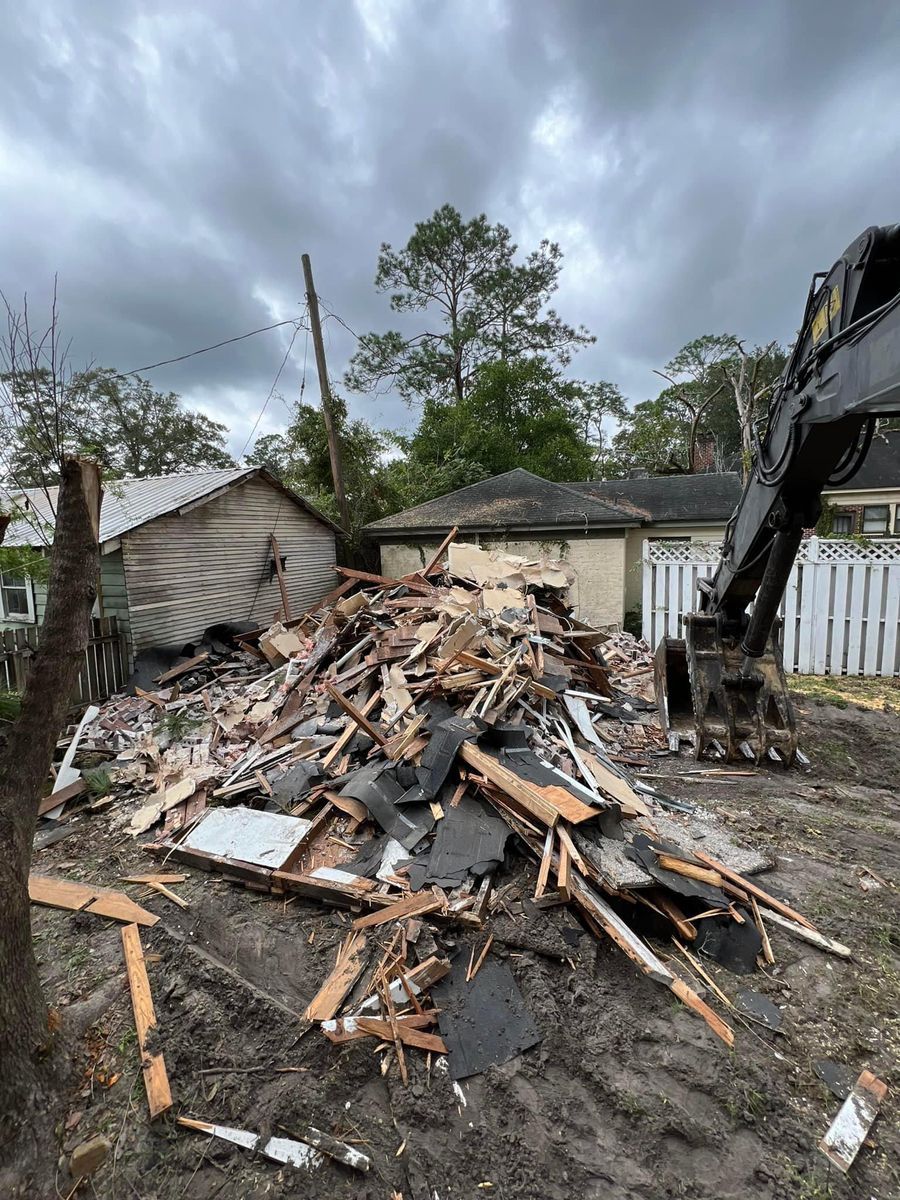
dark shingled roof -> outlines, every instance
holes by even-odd
[[[572,483],[565,485],[604,502],[639,510],[645,521],[662,522],[728,520],[736,506],[742,491],[741,476],[736,472],[687,475],[660,476],[603,481],[593,481]]]
[[[900,488],[900,431],[889,431],[875,435],[863,465],[854,477],[840,488],[825,490],[850,491],[876,489]]]
[[[523,469],[519,468],[463,488],[367,525],[364,531],[372,535],[435,531],[445,532],[457,524],[461,530],[514,530],[530,531],[539,529],[617,527],[638,523],[639,519],[631,512],[602,499],[573,490],[571,486],[550,482]]]

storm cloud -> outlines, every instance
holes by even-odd
[[[25,0],[8,8],[0,37],[0,287],[10,299],[45,300],[58,273],[62,321],[75,358],[131,370],[303,312],[300,253],[309,251],[324,302],[354,331],[390,327],[388,304],[372,285],[379,243],[403,244],[414,224],[445,202],[505,222],[525,250],[545,236],[560,242],[566,257],[556,308],[598,335],[571,367],[579,377],[614,379],[635,402],[656,393],[653,371],[693,335],[729,331],[759,342],[793,338],[812,271],[826,268],[863,227],[900,220],[900,9],[890,3],[787,2],[745,5],[587,0],[270,0],[258,3]],[[250,435],[291,337],[283,328],[151,373],[153,380],[230,425],[236,454]],[[353,411],[387,428],[408,425],[415,417],[391,394],[349,397]],[[299,394],[306,359],[307,397],[317,397],[312,354],[301,332],[278,386],[288,403]],[[355,345],[351,332],[329,317],[325,324],[330,370],[338,380]],[[279,428],[287,413],[276,398],[261,417],[259,433]]]

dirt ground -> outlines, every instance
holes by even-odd
[[[746,840],[777,855],[777,869],[760,879],[855,953],[847,963],[770,928],[777,965],[744,980],[709,962],[707,968],[727,995],[752,985],[784,1009],[783,1036],[738,1022],[731,1053],[665,989],[644,978],[616,948],[583,934],[572,947],[560,930],[575,923],[563,910],[537,910],[501,927],[493,949],[507,958],[544,1038],[540,1046],[455,1088],[442,1066],[411,1050],[408,1088],[393,1070],[383,1078],[371,1040],[334,1047],[296,1019],[327,973],[348,918],[310,901],[272,899],[193,871],[178,890],[192,905],[183,912],[163,897],[125,888],[163,919],[142,934],[176,1113],[275,1135],[309,1123],[359,1145],[375,1162],[366,1177],[329,1161],[312,1175],[274,1164],[165,1120],[149,1123],[117,925],[86,915],[34,907],[34,932],[49,999],[59,1009],[107,990],[109,1007],[78,1048],[77,1078],[60,1131],[58,1194],[67,1198],[73,1186],[62,1156],[98,1132],[113,1142],[113,1154],[77,1194],[104,1200],[244,1200],[269,1196],[423,1200],[600,1198],[604,1200],[890,1198],[900,1197],[900,1138],[896,1092],[900,1084],[900,847],[900,716],[797,697],[809,770],[762,770],[755,778],[695,780],[687,758],[661,760],[652,773],[669,777],[663,789],[713,811]],[[874,1072],[893,1090],[848,1177],[838,1174],[815,1147],[840,1105],[812,1070],[820,1057]],[[124,873],[157,869],[129,835],[110,835],[102,814],[82,821],[75,834],[36,855],[35,871],[116,886]]]

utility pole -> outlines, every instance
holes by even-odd
[[[327,371],[317,295],[315,290],[309,254],[303,253],[302,258],[311,329],[314,345],[322,408],[326,428],[334,489],[343,527],[349,534],[350,530],[350,514],[344,489],[340,448],[333,421],[332,400]]]

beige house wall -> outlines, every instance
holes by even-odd
[[[576,573],[576,581],[569,594],[577,618],[591,625],[621,624],[624,616],[626,545],[625,531],[614,530],[578,535],[562,536],[560,540],[502,540],[485,535],[467,534],[463,540],[531,559],[546,556],[564,558]],[[432,558],[440,542],[436,540],[402,543],[382,542],[380,548],[382,573],[392,579],[420,569]]]
[[[697,525],[682,523],[660,523],[645,527],[630,529],[627,532],[624,592],[625,597],[624,604],[626,613],[641,606],[642,599],[642,563],[644,543],[649,540],[660,541],[689,537],[691,541],[708,542],[719,542],[723,539],[726,523],[722,521],[705,525]]]

